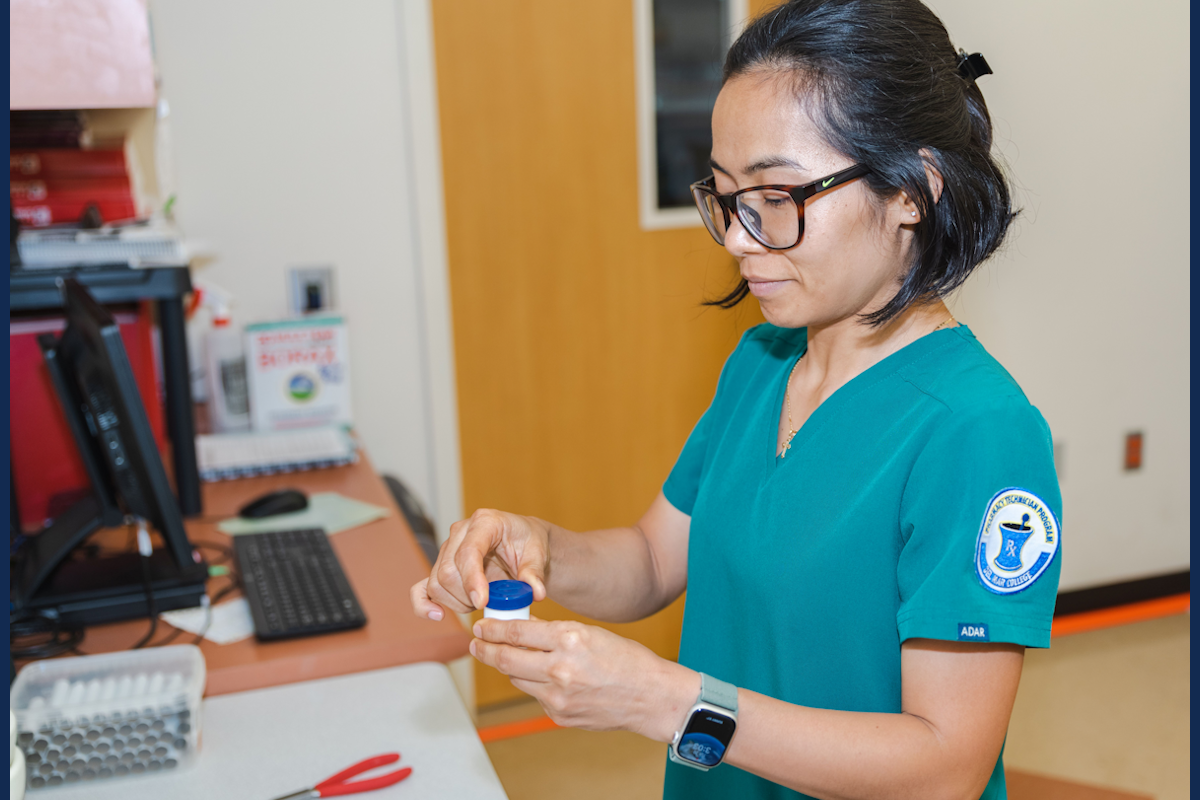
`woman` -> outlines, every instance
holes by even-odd
[[[738,260],[742,281],[725,306],[753,294],[768,322],[747,332],[725,366],[714,398],[647,513],[631,527],[578,533],[535,518],[485,509],[454,525],[429,579],[412,588],[414,611],[435,619],[485,606],[489,580],[514,575],[573,611],[605,621],[630,621],[655,613],[688,589],[679,663],[667,662],[636,643],[579,622],[479,622],[470,652],[540,701],[555,722],[588,729],[627,729],[670,744],[665,793],[667,797],[1004,798],[1001,753],[1026,647],[1047,647],[1057,583],[1060,502],[1048,428],[1009,375],[951,315],[941,299],[999,246],[1012,217],[1007,184],[990,156],[991,123],[975,78],[988,70],[983,59],[956,53],[940,21],[917,0],[797,0],[754,21],[731,49],[713,116],[712,177],[694,187],[698,207],[714,238]]]

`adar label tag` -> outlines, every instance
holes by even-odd
[[[1060,535],[1058,521],[1049,507],[1035,495],[1019,488],[1010,488],[997,493],[989,503],[976,544],[975,555],[977,574],[984,587],[997,594],[1013,594],[1028,588],[1042,575],[1051,562],[1058,548]]]
[[[989,642],[990,638],[987,624],[981,623],[958,623],[958,641],[968,641]]]

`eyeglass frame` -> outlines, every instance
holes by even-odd
[[[750,187],[726,194],[718,193],[715,189],[715,174],[689,185],[694,202],[705,223],[706,228],[716,242],[724,247],[724,241],[717,238],[711,217],[703,207],[695,192],[703,192],[715,198],[723,212],[727,234],[731,221],[731,212],[750,236],[761,245],[772,250],[788,250],[799,244],[804,234],[804,203],[808,198],[871,172],[870,168],[857,164],[809,183],[798,185],[762,185]],[[798,232],[796,240],[789,245],[779,246],[768,244],[756,235],[739,212],[737,198],[742,194],[766,189],[786,192],[792,199],[797,208]]]

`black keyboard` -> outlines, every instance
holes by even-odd
[[[242,534],[233,537],[234,550],[258,639],[271,640],[318,634],[361,627],[366,623],[366,617],[322,528]]]

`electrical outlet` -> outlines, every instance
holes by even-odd
[[[1142,467],[1143,459],[1143,452],[1144,436],[1141,431],[1127,433],[1125,438],[1124,461],[1124,469],[1127,471],[1133,471],[1138,470]]]
[[[335,307],[334,283],[333,278],[334,266],[318,266],[294,267],[288,269],[288,306],[291,313],[296,316],[330,310]]]

